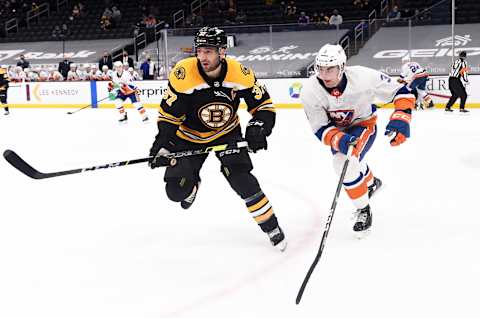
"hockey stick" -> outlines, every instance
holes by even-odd
[[[70,111],[66,113],[70,115],[80,111],[86,108],[88,108],[92,106],[92,104],[89,104],[85,106],[78,109],[74,111]],[[109,98],[109,96],[106,97],[102,99],[97,101],[97,103],[105,100]]]
[[[14,167],[24,174],[34,179],[42,179],[56,177],[65,175],[81,173],[101,169],[113,168],[123,166],[136,164],[149,161],[152,157],[143,158],[116,162],[95,166],[55,172],[49,173],[41,173],[26,162],[12,150],[6,150],[3,154],[4,158]],[[204,154],[214,151],[221,151],[231,149],[236,149],[248,147],[247,141],[242,141],[234,144],[223,144],[204,148],[196,150],[188,150],[166,154],[165,157],[172,159],[172,165],[176,164],[173,160],[177,158],[190,156]]]
[[[296,304],[298,305],[300,302],[305,289],[311,275],[321,257],[329,231],[336,207],[342,186],[351,156],[354,148],[354,144],[350,144],[347,154],[346,158],[338,183],[334,198],[330,209],[330,213],[327,220],[319,248],[317,254],[304,279],[296,298]]]

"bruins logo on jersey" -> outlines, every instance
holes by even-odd
[[[175,69],[174,73],[175,77],[179,80],[181,80],[185,79],[186,75],[186,71],[184,67],[179,67]]]
[[[240,66],[242,73],[246,76],[250,74],[250,70],[246,67],[244,65],[240,64]]]
[[[201,107],[198,111],[198,116],[201,122],[206,126],[212,129],[218,129],[222,127],[229,122],[233,115],[234,115],[233,111],[232,106],[224,103],[220,103],[216,102],[217,103],[210,103]]]

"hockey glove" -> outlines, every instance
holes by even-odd
[[[335,150],[344,154],[347,155],[349,146],[352,144],[356,144],[357,140],[357,137],[340,131],[339,132],[335,134],[332,138],[331,143],[331,147]],[[353,156],[358,156],[358,154],[355,148],[354,149],[352,153]]]
[[[255,153],[257,151],[263,149],[267,150],[267,134],[265,130],[263,121],[253,118],[249,121],[246,130],[245,138],[248,144],[248,148]]]
[[[398,110],[391,115],[390,120],[386,128],[385,135],[393,137],[390,141],[391,146],[397,146],[401,144],[406,141],[406,139],[410,137],[410,128],[411,114],[411,110],[404,111]]]
[[[148,163],[151,169],[162,167],[172,166],[176,164],[176,160],[165,157],[165,155],[170,153],[170,151],[164,147],[165,143],[163,139],[157,136],[150,150],[149,156],[151,157]]]

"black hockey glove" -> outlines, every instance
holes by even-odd
[[[258,119],[252,118],[249,122],[247,126],[246,131],[245,138],[248,143],[249,149],[255,153],[257,151],[263,149],[267,150],[267,133],[264,127],[265,126],[263,121]]]
[[[149,157],[153,157],[147,162],[151,169],[162,167],[173,166],[177,160],[171,159],[163,156],[171,152],[164,146],[167,144],[158,134],[150,150]]]

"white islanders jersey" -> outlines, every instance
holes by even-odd
[[[389,103],[394,99],[413,96],[409,92],[403,85],[395,81],[387,75],[376,70],[361,66],[351,66],[345,68],[346,84],[343,93],[333,90],[331,94],[321,85],[317,76],[313,75],[308,79],[301,92],[301,99],[308,119],[314,133],[322,131],[328,127],[334,126],[343,129],[351,126],[357,123],[371,119],[375,121],[376,115],[376,109],[375,102]]]
[[[127,71],[123,71],[121,75],[120,75],[115,71],[114,71],[110,74],[111,80],[111,81],[121,87],[122,85],[126,85],[133,89],[137,88],[134,82],[133,83],[134,80],[131,74]]]
[[[422,66],[416,62],[406,62],[402,67],[400,77],[408,83],[410,83],[417,78],[428,76],[424,68],[420,67]]]

